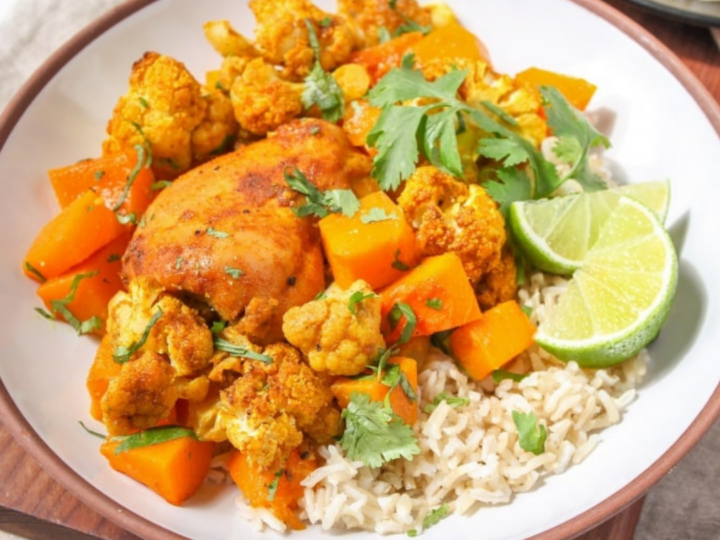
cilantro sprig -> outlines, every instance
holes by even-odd
[[[315,187],[297,167],[287,168],[283,171],[285,182],[295,191],[305,196],[306,203],[298,207],[291,208],[298,217],[304,217],[312,215],[322,218],[332,213],[341,213],[346,216],[351,217],[360,209],[360,202],[351,189],[337,189],[322,191]]]
[[[353,315],[357,317],[357,304],[367,299],[373,298],[377,298],[379,296],[373,292],[365,293],[362,291],[354,291],[351,295],[348,302],[348,309]]]
[[[216,350],[226,352],[232,356],[246,358],[259,361],[269,365],[273,360],[271,356],[264,354],[258,353],[246,347],[233,344],[226,340],[216,336],[213,340],[214,346]]]
[[[390,461],[400,458],[411,459],[420,452],[415,436],[411,427],[405,423],[390,409],[380,402],[371,401],[367,394],[352,392],[348,406],[342,411],[342,417],[345,421],[345,430],[339,443],[347,456],[353,460],[360,460],[368,467],[377,468]]]
[[[198,441],[198,438],[193,430],[187,428],[170,425],[150,428],[130,435],[114,437],[110,440],[121,442],[116,447],[114,451],[115,455],[134,449],[158,444],[184,437],[190,437]]]
[[[305,24],[307,28],[309,41],[315,55],[315,61],[313,67],[304,82],[305,86],[301,97],[304,108],[308,109],[316,104],[321,111],[323,119],[333,122],[340,120],[344,114],[344,96],[341,89],[334,77],[323,69],[320,60],[321,55],[320,46],[312,21],[305,18]]]
[[[118,346],[113,353],[113,360],[117,363],[122,364],[128,361],[132,356],[136,352],[144,345],[149,337],[151,330],[163,314],[162,309],[158,306],[157,310],[153,315],[146,326],[139,340],[134,342],[128,347],[122,346]]]
[[[537,455],[544,453],[545,449],[545,443],[547,436],[547,431],[544,425],[538,423],[536,416],[533,412],[525,413],[516,410],[512,412],[512,417],[519,435],[519,444],[522,449]]]

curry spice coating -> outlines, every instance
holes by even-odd
[[[372,362],[386,346],[380,330],[381,320],[381,305],[379,297],[375,296],[363,300],[354,304],[354,314],[349,309],[350,298],[355,293],[372,294],[371,288],[363,281],[356,281],[345,291],[333,286],[327,292],[325,297],[291,309],[285,315],[283,321],[283,331],[286,339],[301,350],[307,356],[309,364],[315,371],[332,375],[356,375]]]
[[[204,164],[179,178],[159,194],[147,210],[146,226],[137,230],[123,258],[123,270],[125,283],[142,276],[150,278],[169,291],[182,291],[208,304],[224,320],[233,321],[242,314],[254,298],[276,299],[278,303],[267,339],[272,342],[282,339],[282,316],[290,307],[303,304],[313,298],[325,287],[323,258],[319,234],[312,219],[300,219],[292,212],[292,206],[304,203],[304,197],[289,188],[283,174],[297,168],[319,189],[350,188],[353,183],[369,176],[370,158],[351,148],[343,130],[319,119],[295,120],[279,129],[275,135]]]

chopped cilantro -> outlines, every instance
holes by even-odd
[[[25,269],[32,274],[36,276],[41,283],[43,283],[48,280],[47,279],[42,273],[27,261],[25,261],[24,266],[25,264]]]
[[[122,346],[118,346],[113,353],[113,358],[116,363],[122,364],[128,361],[136,351],[137,351],[144,345],[148,338],[153,327],[163,314],[162,309],[158,306],[157,310],[153,315],[146,326],[139,340],[134,342],[128,347]]]
[[[398,247],[394,253],[394,260],[390,267],[402,271],[407,271],[411,269],[411,267],[400,260],[399,255],[400,257],[400,250]]]
[[[353,315],[357,317],[357,304],[367,299],[375,298],[379,296],[373,292],[367,293],[363,293],[363,291],[355,291],[350,295],[348,306],[349,310]]]
[[[323,28],[325,28],[329,27],[332,23],[332,19],[331,18],[326,16],[318,22],[318,25]]]
[[[116,212],[115,215],[117,219],[120,224],[125,225],[129,223],[137,225],[137,217],[135,212],[128,214]]]
[[[216,337],[214,340],[214,345],[217,350],[229,353],[232,356],[246,358],[259,361],[267,364],[272,363],[273,359],[268,355],[262,354],[242,346],[235,345],[221,338]]]
[[[447,504],[442,504],[441,506],[433,510],[427,514],[423,521],[423,528],[428,529],[436,524],[448,515],[449,511],[449,508]]]
[[[344,216],[352,217],[360,207],[360,203],[356,195],[349,189],[341,189],[329,190],[322,192],[315,187],[300,170],[295,167],[291,172],[287,168],[284,172],[285,180],[289,187],[306,197],[306,204],[293,208],[293,212],[299,217],[304,217],[312,215],[322,218],[332,213],[341,212]]]
[[[402,457],[409,460],[420,452],[415,436],[411,427],[402,421],[396,414],[379,402],[372,402],[367,394],[352,392],[349,403],[342,413],[342,417],[345,421],[345,430],[339,443],[348,457],[353,460],[360,460],[369,467],[376,468],[388,462]]]
[[[227,266],[226,265],[225,269],[225,273],[229,274],[233,279],[237,279],[245,273],[240,269]]]
[[[506,112],[501,108],[488,100],[484,100],[480,102],[482,106],[494,114],[504,122],[514,127],[518,126],[517,120]]]
[[[270,484],[266,487],[268,491],[267,498],[268,501],[273,501],[275,497],[279,484],[280,479],[285,473],[284,469],[279,469],[274,475],[274,477]]]
[[[432,309],[438,310],[442,310],[443,304],[442,299],[438,298],[429,298],[425,303],[426,306]]]
[[[547,431],[544,425],[538,423],[535,414],[532,412],[526,414],[516,410],[512,412],[512,417],[519,435],[519,444],[522,449],[537,455],[542,454],[545,450],[545,442],[547,435]]]
[[[380,44],[385,43],[391,40],[392,36],[389,31],[387,27],[383,26],[379,27],[377,33],[378,39]]]
[[[156,191],[158,191],[164,189],[168,187],[172,184],[172,182],[167,180],[161,180],[151,184],[151,190]]]
[[[492,375],[493,381],[497,383],[504,379],[509,379],[518,382],[522,380],[528,376],[528,374],[520,374],[501,369],[497,369],[492,371]]]
[[[309,128],[309,133],[312,135],[317,135],[321,130],[319,126],[315,125]]]
[[[373,207],[363,214],[360,217],[361,222],[366,224],[390,220],[397,220],[398,218],[396,214],[392,213],[388,214],[385,209],[377,207]]]
[[[525,315],[529,318],[532,317],[533,312],[533,308],[529,306],[525,305],[523,305],[522,304],[521,309]]]
[[[392,331],[396,328],[403,317],[405,319],[405,323],[398,341],[396,342],[399,344],[407,343],[411,338],[417,324],[417,318],[411,306],[402,302],[396,302],[392,307],[387,316],[388,321]]]
[[[71,283],[68,294],[64,298],[50,301],[51,314],[39,308],[35,308],[37,312],[47,319],[56,319],[59,314],[79,335],[90,333],[101,328],[103,321],[97,316],[93,316],[84,321],[80,321],[70,310],[68,306],[74,299],[79,285],[82,280],[91,278],[97,275],[99,271],[95,270],[88,273],[83,273],[75,275]]]
[[[220,231],[215,229],[211,227],[206,228],[206,234],[213,237],[221,239],[227,238],[230,235],[226,232]]]
[[[443,391],[435,397],[431,403],[426,404],[424,408],[423,407],[424,412],[429,414],[433,412],[442,401],[446,402],[450,407],[455,408],[468,405],[471,401],[467,398],[451,395]]]
[[[305,19],[309,40],[315,54],[315,62],[309,74],[304,81],[305,86],[301,97],[303,106],[306,110],[317,104],[322,114],[322,118],[331,122],[335,122],[342,118],[344,113],[344,95],[335,78],[324,70],[320,62],[320,46],[311,21],[309,19]]]
[[[92,430],[87,427],[82,421],[78,421],[79,425],[89,434],[104,440],[108,439],[107,438],[107,436],[98,432]]]
[[[388,407],[389,405],[389,399],[392,392],[395,388],[399,386],[411,403],[417,401],[417,395],[406,375],[398,364],[389,364],[383,371],[383,375],[380,382],[390,388],[386,395],[386,400],[388,400]]]
[[[106,262],[109,263],[115,262],[120,260],[121,258],[121,256],[120,255],[116,253],[112,253],[107,257]]]
[[[133,184],[141,169],[145,166],[146,156],[146,148],[142,145],[137,144],[133,147],[137,154],[137,162],[128,177],[120,196],[111,209],[114,213],[118,211],[127,197]]]
[[[175,269],[181,269],[183,261],[184,260],[182,256],[178,256],[176,259],[175,264]]]
[[[227,325],[227,321],[223,320],[214,321],[211,327],[211,333],[213,334],[217,334],[223,331]]]
[[[178,426],[168,425],[166,426],[154,427],[130,435],[114,437],[110,440],[120,442],[114,451],[115,455],[134,449],[159,444],[176,439],[184,437],[189,437],[193,439],[198,440],[197,436],[193,430]]]
[[[142,107],[146,109],[149,108],[149,105],[147,101],[144,97],[140,96],[138,99],[138,100]]]
[[[101,170],[97,170],[99,171],[95,171],[93,177],[94,175],[95,180],[100,181],[103,177],[105,173],[105,171]]]

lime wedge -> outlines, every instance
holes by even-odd
[[[537,268],[550,273],[569,275],[582,266],[586,255],[597,239],[600,230],[622,195],[630,196],[644,204],[654,211],[663,223],[669,204],[669,181],[659,181],[624,186],[609,190],[559,197],[548,200],[515,202],[510,206],[509,217],[510,227],[528,259]]]
[[[670,200],[670,182],[666,179],[661,181],[656,181],[625,185],[612,189],[616,192],[634,198],[648,207],[653,211],[662,223],[666,221]]]
[[[541,323],[535,337],[537,343],[560,359],[566,361],[574,360],[584,367],[607,367],[634,356],[656,336],[670,309],[677,282],[677,259],[672,241],[654,212],[644,205],[629,197],[620,196],[606,219],[592,248],[586,253],[581,269],[576,271],[566,290],[546,320]]]

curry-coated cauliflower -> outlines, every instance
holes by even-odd
[[[320,63],[327,72],[347,61],[354,47],[353,35],[345,19],[336,15],[326,13],[318,8],[308,0],[251,0],[249,4],[257,20],[255,32],[257,48],[266,60],[274,64],[283,66],[283,77],[289,80],[300,81],[308,75],[315,61],[315,53],[311,46],[307,24],[311,25],[318,39],[320,50]]]
[[[241,72],[234,80],[230,89],[230,97],[235,117],[242,128],[255,135],[264,135],[300,115],[303,111],[302,95],[303,85],[281,80],[273,67],[260,58],[256,58],[246,63]]]
[[[168,416],[178,397],[178,392],[173,385],[174,371],[165,358],[155,352],[145,351],[133,360],[125,363],[119,374],[111,380],[101,402],[103,420],[110,436],[129,434],[136,430],[147,429]]]
[[[394,3],[387,0],[338,0],[338,11],[349,21],[358,48],[365,48],[377,45],[380,41],[381,32],[386,29],[391,36],[402,26],[412,22],[424,27],[431,25],[431,17],[430,12],[420,7],[415,0],[398,0]]]
[[[221,391],[218,412],[219,422],[233,446],[246,453],[249,460],[266,469],[277,469],[285,462],[291,450],[300,445],[305,434],[320,444],[330,442],[338,433],[341,427],[339,410],[333,405],[333,398],[328,385],[323,379],[305,364],[299,352],[289,344],[279,343],[264,348],[262,354],[268,357],[268,362],[244,358],[234,364],[225,364],[226,369],[232,368],[237,376],[232,384]]]
[[[153,157],[153,170],[159,178],[174,178],[198,162],[195,157],[207,158],[213,148],[218,148],[227,136],[233,136],[237,129],[230,107],[221,103],[227,97],[218,92],[210,96],[205,96],[203,89],[180,61],[152,52],[148,52],[132,66],[128,93],[120,98],[107,125],[108,138],[103,143],[103,152],[110,153],[138,145],[148,144]],[[194,138],[194,131],[199,128],[201,132]]]
[[[504,220],[495,201],[478,185],[468,185],[431,166],[418,167],[407,181],[398,202],[415,231],[419,246],[424,256],[437,255],[447,252],[454,252],[460,257],[471,284],[475,287],[485,274],[494,270],[502,261],[501,254],[507,238]]]
[[[218,20],[216,21],[209,21],[204,24],[203,28],[206,38],[215,50],[224,57],[257,57],[259,53],[252,44],[243,36],[233,29],[228,20]]]
[[[475,287],[477,299],[480,307],[483,311],[489,309],[498,304],[515,299],[517,292],[517,268],[515,262],[515,256],[511,248],[507,244],[502,253],[500,262],[486,273],[482,277]]]
[[[381,316],[380,299],[376,296],[371,296],[353,304],[351,312],[350,299],[354,294],[373,295],[372,289],[363,281],[357,281],[344,291],[335,286],[328,289],[325,297],[288,310],[283,319],[283,333],[289,342],[299,348],[308,358],[310,365],[315,371],[335,375],[354,375],[359,373],[376,358],[380,351],[385,348],[385,343],[380,331]]]

